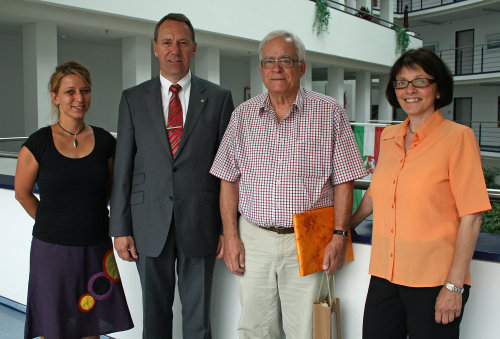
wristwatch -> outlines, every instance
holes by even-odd
[[[333,233],[335,235],[341,235],[345,238],[348,238],[349,234],[349,231],[347,230],[334,230]]]
[[[452,292],[459,293],[459,294],[463,294],[464,290],[464,288],[461,288],[457,287],[453,284],[449,282],[446,282],[444,286],[446,289]]]

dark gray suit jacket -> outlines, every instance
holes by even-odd
[[[123,91],[119,109],[118,134],[111,199],[110,236],[133,236],[139,254],[155,257],[160,254],[165,244],[173,216],[175,220],[176,230],[185,253],[189,257],[198,257],[215,254],[219,235],[221,231],[221,222],[219,206],[219,193],[220,181],[208,173],[234,108],[230,91],[192,75],[190,97],[185,125],[175,161],[170,148],[162,108],[160,79],[156,77],[139,85]]]

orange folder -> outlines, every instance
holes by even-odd
[[[293,220],[300,274],[302,277],[323,270],[321,268],[326,245],[331,241],[333,235],[334,225],[334,206],[304,212],[293,215]],[[354,259],[352,244],[350,232],[346,248],[345,263],[355,260]]]

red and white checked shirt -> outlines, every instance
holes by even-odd
[[[267,92],[245,102],[235,109],[211,169],[210,174],[232,183],[239,179],[239,212],[249,221],[263,227],[277,226],[293,227],[292,214],[334,205],[334,185],[365,177],[366,172],[349,123],[345,111],[334,99],[315,92],[300,88],[288,115],[279,122]]]

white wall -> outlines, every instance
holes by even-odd
[[[231,90],[234,106],[236,107],[244,101],[244,87],[250,87],[250,57],[242,57],[240,58],[222,58],[220,65],[220,85]]]
[[[73,60],[81,62],[91,73],[93,81],[92,98],[91,107],[86,116],[86,122],[103,128],[109,131],[115,132],[117,127],[118,111],[119,102],[121,95],[122,85],[122,56],[121,43],[114,45],[107,45],[59,39],[58,44],[58,63]]]
[[[390,66],[396,57],[396,43],[395,34],[392,30],[370,22],[336,10],[331,10],[330,34],[323,34],[318,37],[312,30],[315,10],[314,2],[299,0],[288,0],[286,7],[279,1],[256,0],[251,2],[245,1],[219,0],[215,2],[200,0],[195,0],[186,2],[171,2],[167,8],[162,0],[145,0],[140,2],[113,0],[108,1],[90,0],[84,2],[77,0],[38,0],[38,2],[77,8],[93,12],[108,13],[119,16],[130,17],[142,20],[155,22],[169,12],[178,12],[186,14],[190,19],[197,30],[208,32],[218,35],[259,41],[269,32],[276,29],[284,29],[292,31],[301,37],[309,51],[382,65]],[[221,16],[221,9],[229,15]],[[412,39],[413,44],[418,40]]]
[[[472,97],[472,110],[473,114],[472,119],[476,121],[498,122],[498,102],[500,95],[500,86],[487,86],[461,85],[459,86],[455,86],[454,91],[454,97]]]
[[[455,33],[458,31],[474,29],[474,44],[477,45],[486,43],[485,36],[487,34],[500,32],[498,26],[499,14],[494,13],[472,18],[462,19],[456,21],[446,22],[439,25],[428,25],[415,28],[421,35],[425,44],[437,41],[438,43],[437,49],[440,50],[455,48]]]
[[[0,259],[0,272],[4,272],[0,281],[0,295],[25,305],[29,267],[29,253],[33,221],[16,201],[12,190],[0,189]],[[500,307],[500,290],[493,287],[492,282],[500,282],[500,263],[496,262],[473,260],[471,266],[473,285],[461,328],[462,338],[491,339],[494,333],[500,333],[500,322],[498,322],[498,311]],[[371,246],[362,244],[354,244],[355,261],[345,265],[336,275],[336,290],[341,302],[341,318],[343,339],[361,339],[361,328],[364,305],[369,280],[368,267]],[[235,280],[233,275],[227,271],[223,262],[218,259],[214,273],[212,313],[213,337],[219,339],[237,339],[236,329],[240,311],[239,299]],[[127,299],[136,328],[112,335],[119,339],[135,339],[141,337],[142,325],[142,308],[140,286],[135,264],[117,260]],[[174,305],[174,338],[178,339],[182,338],[181,329],[180,305],[177,300]]]
[[[0,87],[0,137],[7,137],[24,136],[24,127],[23,78],[22,48],[23,48],[22,34],[13,34],[0,32],[0,44],[2,50],[0,60],[0,72],[1,76]],[[4,149],[0,143],[0,149]]]

